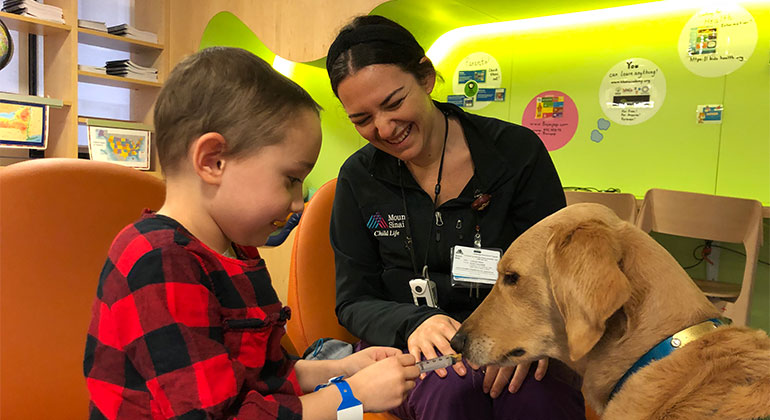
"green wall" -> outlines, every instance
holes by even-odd
[[[587,25],[572,25],[539,30],[522,31],[467,40],[455,46],[450,54],[435,65],[447,81],[437,86],[433,97],[443,101],[452,90],[452,74],[459,61],[469,53],[483,51],[495,56],[502,69],[502,87],[507,88],[507,100],[474,112],[520,123],[525,105],[536,95],[547,90],[562,90],[575,101],[580,118],[576,133],[569,144],[551,153],[564,185],[604,188],[615,187],[641,197],[648,188],[657,187],[753,198],[770,205],[770,38],[770,5],[753,3],[745,6],[755,19],[760,35],[752,58],[736,71],[726,76],[711,78],[696,76],[684,67],[677,54],[677,41],[683,27],[696,10],[643,18],[631,18]],[[606,118],[599,105],[598,94],[602,78],[614,63],[633,57],[645,58],[656,63],[666,76],[667,92],[663,106],[652,118],[638,125],[624,126],[613,122],[600,143],[592,142],[589,137],[599,118]],[[322,119],[324,137],[320,159],[306,181],[312,191],[336,176],[340,166],[349,155],[365,144],[348,121],[343,109],[331,91],[321,60],[315,63],[295,63],[286,74],[306,89],[324,108]],[[246,48],[271,63],[276,56],[235,16],[224,11],[212,18],[203,34],[201,48],[218,45]],[[752,308],[752,325],[770,331],[770,273],[767,265],[759,264]],[[447,23],[418,25],[410,8],[397,8],[398,0],[383,5],[374,10],[398,21],[401,14],[419,40],[438,39],[434,31],[446,29]],[[696,104],[725,104],[725,117],[722,125],[695,125]],[[692,263],[692,249],[700,243],[679,238],[657,237],[684,266]],[[739,256],[723,251],[720,279],[740,278],[743,263]],[[759,258],[770,261],[768,223],[765,219],[765,244]],[[690,271],[694,275],[702,275],[702,265]],[[451,25],[460,25],[462,20],[447,19]],[[482,17],[476,16],[465,21],[480,22]]]
[[[697,76],[685,68],[679,60],[676,46],[680,31],[697,9],[649,17],[619,19],[587,25],[574,24],[470,39],[455,46],[447,57],[435,64],[447,81],[438,86],[433,96],[443,101],[451,90],[451,77],[459,61],[471,52],[483,51],[494,56],[502,68],[502,87],[507,88],[507,100],[475,112],[520,123],[524,107],[538,93],[548,90],[562,90],[575,101],[580,116],[577,131],[569,144],[551,153],[564,185],[603,188],[614,187],[641,197],[651,186],[757,199],[770,206],[770,66],[770,5],[750,2],[745,8],[753,15],[760,33],[753,56],[740,68],[727,76],[711,78]],[[599,144],[589,138],[599,118],[606,118],[598,102],[599,85],[607,70],[617,62],[633,57],[647,58],[659,66],[666,78],[667,92],[662,108],[648,121],[630,127],[612,123]],[[324,143],[318,165],[309,178],[312,189],[334,177],[345,158],[364,143],[345,118],[344,112],[331,91],[322,65],[295,63],[291,77],[310,92],[323,107]],[[275,56],[237,17],[224,11],[213,18],[204,33],[201,46],[226,45],[244,47],[271,62]],[[696,125],[693,118],[697,104],[725,104],[725,119],[721,125]],[[411,22],[415,19],[409,8],[398,8],[399,0],[384,4],[374,11]],[[417,32],[418,39],[434,39],[435,31],[462,24],[462,20],[446,18],[447,24],[427,24]],[[467,12],[466,22],[480,21],[480,17]]]
[[[341,165],[347,157],[364,145],[365,141],[358,134],[348,120],[341,105],[332,92],[325,68],[301,63],[293,63],[293,68],[287,75],[309,92],[314,99],[324,108],[321,114],[323,134],[322,147],[317,164],[307,178],[306,183],[311,192],[317,189],[327,181],[336,177]],[[221,12],[213,17],[203,32],[200,48],[215,46],[227,46],[245,48],[271,64],[276,55],[267,48],[245,24],[230,12]]]
[[[486,52],[496,58],[502,70],[502,86],[508,89],[506,102],[492,103],[477,113],[520,123],[524,109],[531,99],[543,91],[559,90],[570,96],[578,106],[579,124],[573,139],[565,146],[551,153],[564,185],[606,188],[615,187],[642,197],[648,188],[655,187],[757,199],[770,206],[770,113],[768,63],[770,59],[770,6],[753,4],[745,7],[753,14],[760,37],[751,59],[733,73],[721,77],[709,78],[694,75],[681,62],[676,48],[680,32],[696,10],[639,18],[616,19],[587,25],[573,24],[491,36],[471,37],[454,46],[446,58],[435,64],[448,82],[436,94],[440,100],[452,93],[451,76],[460,61],[471,52]],[[599,87],[607,71],[618,62],[637,57],[654,61],[666,78],[667,92],[663,105],[653,117],[637,125],[626,126],[613,122],[600,143],[590,141],[590,134],[597,126],[597,119],[606,117],[599,103]],[[695,124],[695,106],[703,104],[725,104],[725,118],[721,125]]]
[[[502,87],[507,88],[507,102],[488,104],[477,113],[520,123],[524,109],[532,98],[544,91],[561,90],[575,101],[579,116],[578,129],[569,144],[551,153],[564,185],[605,189],[614,187],[642,198],[647,189],[655,187],[757,199],[770,206],[770,42],[770,3],[745,5],[755,19],[758,31],[758,41],[750,60],[734,72],[722,77],[708,78],[692,74],[681,62],[676,48],[680,33],[696,10],[663,14],[653,17],[623,19],[585,25],[574,24],[545,29],[467,38],[455,45],[447,56],[435,65],[446,81],[433,95],[442,100],[452,93],[452,75],[462,58],[474,52],[485,52],[495,57],[502,70]],[[634,57],[645,58],[656,63],[666,77],[667,92],[663,106],[651,119],[637,125],[625,126],[613,122],[600,143],[590,141],[590,132],[597,128],[597,119],[606,117],[599,104],[599,86],[608,69],[618,62]],[[757,268],[754,292],[752,296],[751,325],[770,332],[770,234],[766,218],[764,224],[764,243]],[[701,241],[655,235],[684,267],[693,264],[692,251]],[[723,281],[741,282],[745,257],[722,250],[718,278]],[[699,125],[695,123],[695,108],[702,104],[725,104],[725,116],[722,125]],[[693,277],[705,278],[706,264],[688,270]],[[739,244],[730,247],[743,252]]]

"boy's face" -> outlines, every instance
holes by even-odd
[[[276,230],[274,223],[284,221],[289,213],[302,211],[304,207],[302,195],[302,183],[316,162],[321,147],[321,129],[319,117],[312,110],[300,110],[296,117],[285,123],[285,139],[275,144],[263,147],[253,154],[227,162],[212,210],[212,216],[224,235],[231,241],[241,245],[260,246],[265,243],[269,235]]]

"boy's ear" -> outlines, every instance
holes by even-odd
[[[203,181],[210,184],[219,184],[226,161],[224,155],[226,148],[226,140],[220,133],[212,132],[203,134],[192,143],[190,152],[192,156],[192,162],[194,170]]]
[[[426,91],[426,93],[430,95],[435,87],[436,75],[435,71],[425,77],[421,82],[421,83]],[[430,60],[426,55],[418,62],[421,64],[425,62],[430,62]]]

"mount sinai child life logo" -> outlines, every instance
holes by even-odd
[[[398,237],[402,233],[398,230],[405,228],[406,217],[405,215],[389,214],[384,219],[378,211],[370,217],[367,223],[367,227],[372,230],[375,237]]]

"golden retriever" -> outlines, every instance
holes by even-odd
[[[587,401],[605,420],[666,419],[751,419],[770,416],[770,339],[765,332],[742,327],[722,326],[675,350],[671,354],[636,371],[610,400],[611,392],[627,370],[650,349],[666,338],[684,329],[720,315],[672,256],[647,234],[620,219],[608,208],[598,204],[576,204],[565,208],[542,220],[519,237],[504,254],[498,266],[499,278],[489,296],[464,323],[452,341],[454,349],[476,365],[512,365],[545,357],[559,359],[583,376],[583,393]]]

